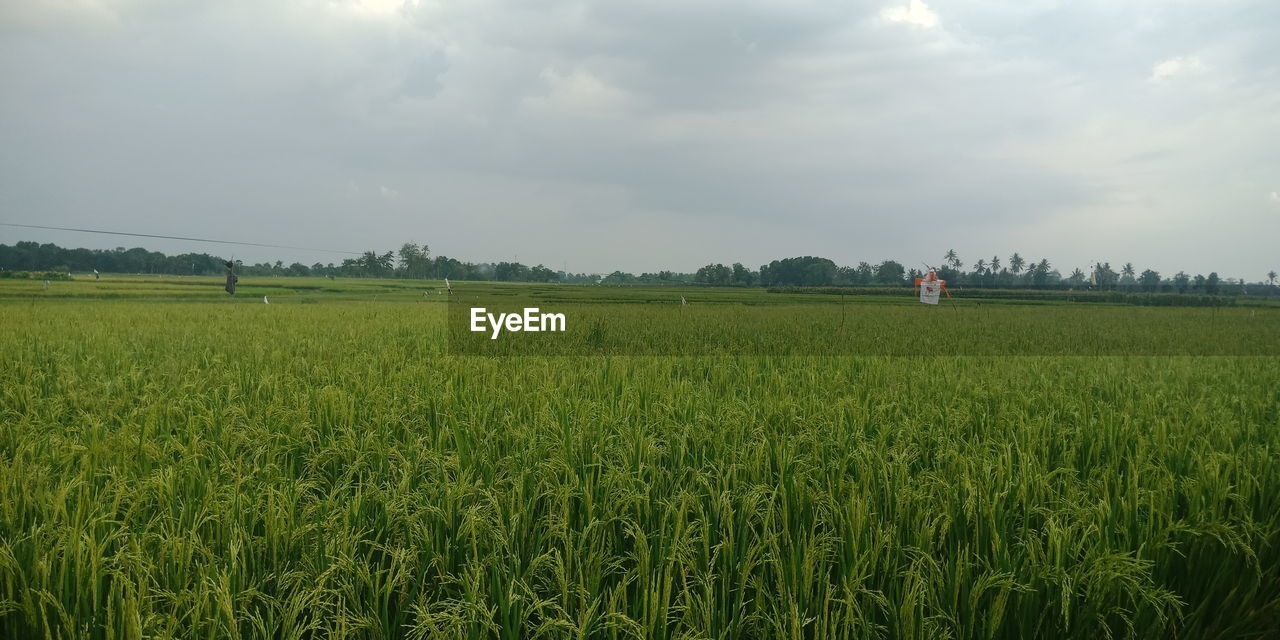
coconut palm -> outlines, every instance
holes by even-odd
[[[1015,274],[1021,273],[1025,265],[1025,261],[1016,251],[1010,258],[1010,271]]]
[[[944,255],[944,261],[952,268],[958,271],[963,265],[963,264],[959,258],[957,253],[953,248]]]

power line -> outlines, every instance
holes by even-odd
[[[308,248],[293,246],[222,240],[149,234],[121,232],[87,229],[8,223],[0,222],[0,225],[5,226],[47,230],[54,230],[124,236],[179,240],[210,243],[285,249],[339,254],[362,255],[362,252],[357,252],[337,250]]]

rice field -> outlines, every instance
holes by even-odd
[[[598,341],[558,354],[488,355],[458,348],[437,283],[245,278],[235,299],[198,278],[186,283],[125,277],[97,282],[0,284],[0,638],[701,638],[1270,638],[1280,630],[1280,310],[989,304],[930,309],[902,300],[719,290],[684,291],[693,303],[682,309],[672,291],[459,285],[460,295],[520,296],[598,316],[564,338],[588,340],[592,326],[643,328],[648,349],[611,352]],[[791,350],[776,331],[748,355],[731,355],[735,346],[699,350],[687,337],[694,327],[721,326],[730,338],[761,322],[787,326],[799,317],[848,330],[795,330]],[[985,349],[911,355],[873,347],[897,335],[943,343],[983,330]]]

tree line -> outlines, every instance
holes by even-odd
[[[555,271],[543,265],[530,267],[516,262],[471,263],[444,256],[432,256],[426,244],[405,243],[399,250],[383,252],[367,251],[357,257],[344,259],[340,263],[286,264],[280,261],[236,265],[237,273],[249,276],[395,277],[403,278],[543,282],[569,282],[592,281],[593,276]],[[126,249],[122,247],[108,250],[60,247],[54,244],[24,241],[9,245],[0,244],[0,271],[31,271],[84,272],[185,275],[224,275],[227,258],[203,253],[185,253],[172,256],[140,248]]]
[[[445,256],[432,256],[426,244],[404,243],[398,251],[368,252],[336,263],[259,263],[238,265],[239,274],[253,276],[302,276],[363,277],[585,283],[612,285],[643,284],[696,284],[722,286],[909,286],[930,267],[952,287],[1043,289],[1080,289],[1217,294],[1276,294],[1277,273],[1272,269],[1263,281],[1247,283],[1242,279],[1220,278],[1216,272],[1192,275],[1182,271],[1167,276],[1150,268],[1139,271],[1131,262],[1114,267],[1108,261],[1092,265],[1087,269],[1075,268],[1065,275],[1046,259],[1028,260],[1015,251],[1005,261],[999,256],[980,258],[968,266],[953,249],[945,254],[938,264],[911,268],[893,260],[842,267],[828,258],[809,256],[778,259],[753,270],[740,263],[706,265],[691,274],[665,270],[637,275],[619,270],[606,275],[566,272],[541,265],[529,266],[516,262],[472,263]],[[132,273],[186,275],[219,275],[224,273],[225,258],[204,253],[185,253],[171,256],[141,248],[105,250],[63,247],[26,241],[10,245],[0,244],[0,271],[34,271]]]
[[[1005,262],[998,256],[977,259],[968,269],[955,250],[950,250],[937,265],[922,264],[920,268],[909,268],[892,259],[875,264],[863,261],[854,266],[839,266],[830,259],[810,256],[776,260],[752,272],[739,263],[731,265],[708,264],[697,271],[693,282],[725,286],[906,286],[924,276],[926,269],[932,269],[951,287],[1038,289],[1077,289],[1216,294],[1276,293],[1277,272],[1269,270],[1264,281],[1247,283],[1242,279],[1221,278],[1217,273],[1190,275],[1182,270],[1168,277],[1152,269],[1139,270],[1130,262],[1114,268],[1109,261],[1090,265],[1088,271],[1076,267],[1066,276],[1046,259],[1028,260],[1015,251]],[[1248,291],[1251,283],[1255,291]]]

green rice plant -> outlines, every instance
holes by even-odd
[[[793,347],[839,317],[840,305],[811,303],[821,321],[750,355],[682,355],[693,319],[721,321],[732,341],[755,319],[789,323],[797,300],[769,304],[756,316],[748,292],[684,309],[630,292],[530,288],[513,294],[543,301],[552,294],[613,326],[649,327],[643,340],[671,342],[649,355],[463,355],[451,348],[445,305],[400,292],[340,291],[316,304],[180,301],[137,282],[134,300],[13,297],[0,313],[0,638],[139,638],[1263,638],[1280,633],[1280,361],[1275,355],[1236,355],[1071,354],[837,355]],[[972,324],[954,311],[917,321],[921,331],[950,316],[955,331],[990,325],[991,337],[1030,325],[1078,336],[1101,322],[1112,334],[1158,326],[1165,339],[1196,340],[1187,330],[1251,337],[1272,326],[1269,311],[1136,308],[1046,306],[1002,308]],[[860,303],[844,311],[849,328],[911,327],[913,306]]]

